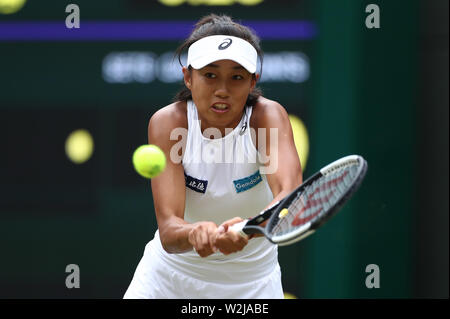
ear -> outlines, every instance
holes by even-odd
[[[186,86],[190,91],[191,88],[191,82],[192,78],[191,76],[191,72],[187,67],[183,67],[182,70],[183,74],[184,82]]]
[[[256,84],[260,77],[260,74],[256,73],[255,72],[255,76],[252,76],[251,83],[251,90],[253,90],[255,88]]]

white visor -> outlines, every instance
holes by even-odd
[[[195,69],[200,69],[213,62],[220,60],[231,60],[243,66],[249,73],[256,73],[257,58],[257,54],[256,50],[249,42],[237,37],[225,35],[215,35],[203,38],[193,43],[189,48],[188,52],[187,65],[191,65]]]

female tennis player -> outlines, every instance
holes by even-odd
[[[152,190],[158,227],[153,240],[148,243],[124,298],[217,298],[221,299],[242,298],[283,298],[280,268],[278,262],[277,247],[263,237],[244,237],[228,228],[233,224],[254,216],[271,204],[287,195],[302,182],[302,172],[287,112],[279,103],[263,97],[256,86],[259,76],[257,72],[257,58],[262,56],[258,37],[248,28],[233,21],[230,17],[211,14],[201,19],[190,36],[177,50],[178,58],[187,49],[187,65],[182,67],[185,88],[177,94],[175,102],[157,111],[150,119],[148,129],[148,144],[156,144],[163,150],[168,160],[165,171],[151,181]]]

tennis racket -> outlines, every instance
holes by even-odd
[[[233,225],[230,229],[239,233],[243,236],[259,233],[264,235],[273,243],[282,246],[292,244],[312,234],[340,209],[358,189],[364,179],[367,169],[367,162],[360,155],[349,155],[329,164],[313,175],[283,199],[275,203],[255,217]],[[259,226],[268,219],[265,227]]]

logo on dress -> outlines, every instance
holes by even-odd
[[[237,194],[238,193],[245,191],[252,188],[261,182],[262,178],[259,171],[258,171],[251,175],[242,179],[237,180],[233,181]]]
[[[184,175],[185,177],[185,185],[192,190],[201,193],[205,193],[207,188],[208,182],[207,180],[200,180],[190,176],[185,173]]]

